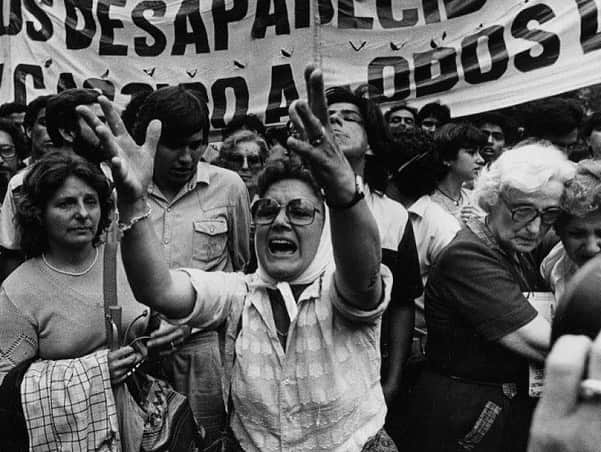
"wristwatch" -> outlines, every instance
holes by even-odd
[[[327,202],[328,207],[332,209],[339,210],[349,209],[355,205],[361,200],[365,198],[364,185],[363,179],[360,175],[356,174],[355,177],[355,193],[352,199],[348,203],[342,204],[332,204]]]

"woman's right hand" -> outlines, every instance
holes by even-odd
[[[122,120],[110,101],[105,96],[99,96],[98,101],[105,115],[106,124],[101,121],[88,106],[81,105],[76,108],[78,112],[97,135],[105,151],[112,156],[111,161],[114,181],[117,189],[120,208],[124,204],[132,204],[146,196],[147,189],[152,179],[156,149],[161,135],[161,123],[157,120],[151,121],[147,129],[144,145],[139,146],[129,134]]]
[[[108,352],[108,364],[111,380],[111,384],[114,386],[119,384],[126,380],[137,367],[143,362],[145,357],[141,354],[135,351],[133,347],[129,346],[124,346]]]

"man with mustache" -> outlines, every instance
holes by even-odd
[[[152,212],[150,218],[163,247],[164,256],[170,268],[193,268],[209,271],[244,271],[250,258],[249,245],[250,216],[249,197],[246,187],[238,174],[199,160],[207,147],[209,132],[209,115],[207,106],[200,94],[180,85],[162,88],[148,95],[138,111],[133,131],[135,140],[143,143],[148,124],[156,118],[162,122],[161,134],[155,157],[153,179],[148,190],[148,198]],[[214,331],[202,332],[190,331],[188,327],[178,327],[162,324],[148,343],[148,347],[158,347],[165,356],[162,367],[174,388],[188,396],[197,423],[205,428],[207,445],[217,440],[226,420],[221,388],[222,372],[218,333]]]

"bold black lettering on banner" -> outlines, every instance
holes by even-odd
[[[164,17],[166,10],[166,4],[160,0],[145,0],[135,6],[132,12],[132,19],[133,23],[146,32],[154,39],[154,43],[150,44],[148,37],[134,37],[134,48],[137,55],[142,56],[158,56],[163,52],[166,46],[166,38],[160,29],[149,22],[144,15],[145,11],[152,11],[152,17]]]
[[[115,92],[115,87],[113,82],[104,79],[94,78],[87,78],[83,84],[83,88],[93,89],[99,91],[110,100],[114,100]]]
[[[23,22],[22,15],[21,0],[10,0],[9,22],[7,27],[6,25],[5,27],[4,8],[3,2],[0,2],[0,36],[7,35],[16,35],[21,31]]]
[[[124,28],[122,21],[117,19],[111,19],[109,16],[111,6],[115,6],[122,7],[126,5],[126,0],[98,0],[97,13],[101,31],[101,35],[99,47],[99,55],[123,56],[127,55],[127,46],[122,44],[114,44],[114,30],[118,28]]]
[[[341,29],[373,29],[373,18],[355,16],[354,5],[354,0],[338,0],[338,27]]]
[[[413,26],[418,22],[418,12],[417,8],[403,9],[402,12],[402,20],[397,20],[393,17],[392,4],[392,0],[376,0],[376,4],[377,14],[382,27],[386,29]]]
[[[182,0],[180,8],[176,16],[174,24],[175,36],[175,40],[172,51],[172,55],[184,55],[187,45],[191,44],[195,44],[195,53],[206,53],[210,52],[207,33],[200,13],[198,9],[198,0]],[[189,20],[193,30],[189,33],[187,26]]]
[[[457,83],[459,79],[457,71],[456,54],[454,48],[440,47],[433,50],[414,54],[414,60],[415,64],[414,75],[416,86],[416,97],[421,97],[449,90]],[[432,63],[439,61],[440,69],[440,75],[436,77],[432,77]]]
[[[212,85],[211,90],[213,102],[213,113],[211,123],[214,128],[222,128],[226,125],[224,119],[226,112],[227,105],[226,90],[231,89],[234,95],[235,101],[235,105],[234,118],[246,115],[248,111],[249,103],[249,93],[247,83],[243,77],[230,77],[232,78],[219,79]]]
[[[310,0],[295,0],[295,29],[308,28],[310,25]]]
[[[73,49],[77,50],[87,48],[91,43],[96,30],[96,24],[92,12],[92,6],[93,0],[65,0],[65,6],[66,16],[65,20],[66,42],[67,49]],[[78,19],[77,10],[79,10],[84,19],[83,28],[78,29]]]
[[[423,4],[423,8],[425,20],[426,24],[437,23],[441,21],[440,16],[440,12],[438,4],[438,0],[422,0]]]
[[[325,24],[329,23],[333,19],[334,13],[333,6],[331,0],[318,0],[318,7],[320,20],[320,24]]]
[[[598,10],[594,0],[576,0],[581,23],[580,32],[580,43],[584,54],[597,50],[601,48],[601,32],[598,31]]]
[[[56,91],[59,93],[65,90],[70,89],[77,88],[74,78],[72,73],[59,73],[59,78],[57,83],[57,87]]]
[[[271,26],[275,26],[275,34],[277,35],[290,34],[290,28],[288,20],[288,14],[285,0],[262,0],[257,0],[255,20],[252,27],[251,36],[256,39],[260,39],[265,37],[267,27]],[[270,14],[271,1],[274,5],[274,12]]]
[[[290,104],[299,97],[295,84],[292,70],[290,65],[277,65],[272,67],[271,81],[271,85],[268,98],[268,103],[265,115],[265,120],[266,124],[279,123],[282,117],[288,116],[288,109]],[[284,97],[287,103],[282,107],[282,101]]]
[[[475,34],[467,37],[463,39],[462,44],[461,60],[465,79],[468,83],[475,84],[496,80],[504,74],[508,65],[509,57],[503,35],[504,33],[504,27],[495,25],[482,30]],[[486,39],[489,52],[492,64],[489,72],[483,72],[478,57],[477,52],[478,42],[482,39]]]
[[[130,96],[130,98],[140,93],[147,92],[151,92],[154,90],[152,86],[145,83],[131,82],[124,85],[121,90],[121,94],[125,95]]]
[[[40,27],[36,28],[35,24],[30,21],[26,21],[26,30],[30,39],[34,41],[46,41],[53,35],[53,25],[48,16],[38,4],[35,0],[24,0],[24,7],[38,20]],[[50,6],[52,6],[52,0],[50,0]]]
[[[404,99],[410,95],[410,70],[408,61],[404,58],[399,56],[393,56],[391,57],[378,57],[371,61],[368,66],[368,84],[374,87],[378,95],[378,100],[387,101],[395,101]],[[389,97],[384,96],[384,71],[388,66],[394,70],[394,92],[393,96]]]
[[[20,64],[15,67],[13,83],[14,83],[14,101],[23,104],[27,104],[26,83],[27,76],[31,76],[33,80],[33,85],[34,89],[45,89],[42,69],[39,65]]]
[[[539,30],[531,30],[527,27],[530,21],[536,21],[542,24],[554,18],[555,14],[550,7],[544,4],[537,4],[521,11],[515,18],[511,28],[511,33],[513,37],[527,40],[535,42],[542,46],[543,52],[537,56],[532,56],[530,49],[516,54],[514,59],[514,63],[517,69],[523,72],[527,72],[554,64],[559,57],[560,47],[560,40],[558,36],[550,32]]]
[[[231,9],[226,9],[225,0],[213,0],[212,12],[214,24],[215,50],[227,50],[229,46],[229,32],[228,25],[229,23],[242,20],[245,16],[248,10],[248,0],[234,0]]]
[[[481,9],[486,2],[486,0],[444,0],[445,9],[446,11],[447,19],[451,19],[470,14],[477,11]]]

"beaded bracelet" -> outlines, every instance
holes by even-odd
[[[144,214],[134,217],[127,223],[123,223],[119,222],[118,227],[121,233],[123,234],[131,229],[138,222],[143,220],[149,218],[152,212],[151,205],[147,204],[148,209]]]

